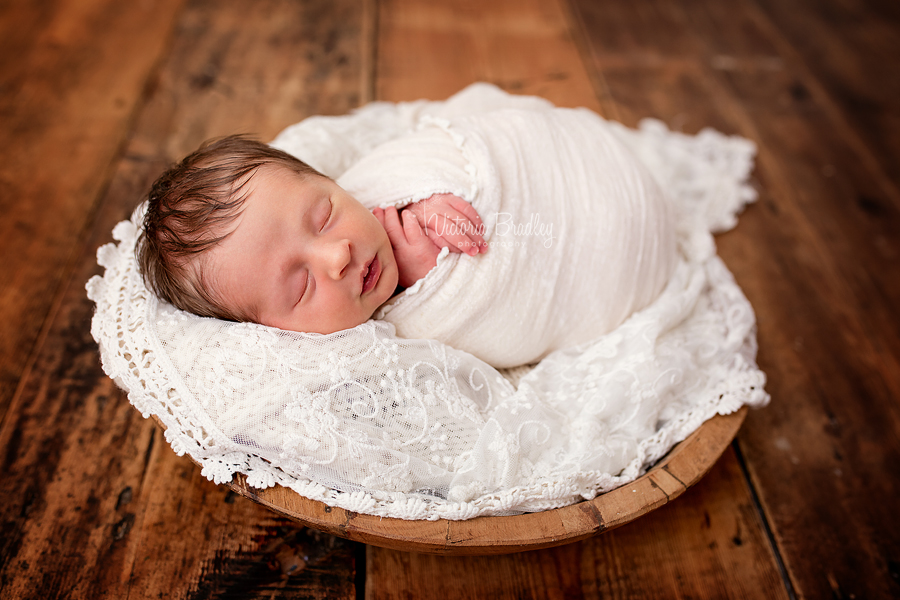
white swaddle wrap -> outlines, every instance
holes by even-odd
[[[755,322],[752,309],[716,253],[710,230],[729,226],[753,193],[744,183],[752,164],[753,144],[711,132],[686,137],[652,123],[638,131],[608,125],[673,195],[678,262],[661,294],[616,326],[627,307],[610,311],[613,331],[578,346],[552,352],[528,372],[502,373],[468,353],[439,342],[396,337],[391,323],[373,320],[352,329],[328,335],[293,333],[254,324],[226,322],[189,315],[155,299],[144,287],[133,252],[143,211],[114,228],[116,241],[98,250],[98,261],[107,271],[88,282],[88,295],[97,303],[92,328],[107,374],[127,390],[129,399],[145,416],[156,415],[166,427],[166,438],[176,452],[191,454],[209,478],[222,483],[240,471],[254,487],[282,484],[305,496],[357,512],[410,519],[456,519],[548,509],[591,497],[633,479],[711,416],[765,403],[764,376],[755,365]],[[450,130],[465,130],[464,118],[498,108],[545,110],[545,100],[508,96],[493,86],[475,85],[446,102],[371,104],[348,116],[311,118],[285,131],[276,142],[332,177],[340,176],[383,143],[418,130],[446,136],[444,125],[419,127],[424,118],[450,121]],[[474,154],[458,165],[471,176],[471,188],[446,190],[472,199],[476,206],[486,195],[494,177],[471,170]],[[434,292],[469,289],[474,282],[453,280],[461,258],[445,260],[427,277],[448,277]],[[540,163],[519,185],[544,186]],[[479,138],[467,129],[458,147],[464,151]],[[506,256],[496,247],[477,260]],[[510,293],[520,293],[525,282],[511,281]],[[567,280],[580,285],[576,267]],[[639,289],[631,302],[645,302]],[[562,285],[554,274],[547,285]],[[651,276],[660,264],[649,261]],[[596,311],[611,310],[598,302]]]
[[[395,299],[377,316],[393,324],[401,337],[435,339],[472,354],[499,369],[536,362],[552,351],[586,342],[614,329],[636,310],[646,307],[662,290],[675,266],[676,250],[673,220],[667,200],[643,164],[621,143],[607,122],[588,110],[559,109],[548,104],[539,107],[502,109],[445,119],[424,118],[415,131],[373,149],[337,179],[338,184],[368,207],[404,204],[442,192],[453,193],[471,202],[483,219],[491,251],[475,257],[459,254],[446,255],[425,279]]]

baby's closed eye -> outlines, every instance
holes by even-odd
[[[314,223],[316,227],[316,231],[321,232],[326,228],[332,219],[334,210],[333,209],[333,204],[330,198],[326,198],[316,206],[316,214],[314,219]]]

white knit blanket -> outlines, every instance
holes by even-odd
[[[379,316],[393,324],[400,337],[434,339],[470,353],[495,367],[506,368],[537,362],[552,351],[591,341],[610,331],[659,295],[674,269],[677,259],[673,217],[667,200],[645,166],[617,139],[616,130],[592,111],[555,108],[547,102],[532,107],[497,109],[445,119],[422,118],[416,130],[376,147],[338,178],[338,183],[368,207],[404,204],[445,191],[468,199],[483,218],[491,251],[476,257],[448,254],[428,276],[389,304]],[[467,89],[465,95],[497,92],[493,87]]]
[[[570,238],[578,215],[594,209],[578,199],[568,208],[539,207],[553,213],[555,240],[588,244],[603,261],[618,247],[636,248],[658,258],[629,257],[638,274],[597,262],[584,270],[553,257],[562,279],[550,278],[539,300],[578,302],[578,319],[587,319],[610,332],[582,344],[549,352],[534,369],[502,373],[467,352],[438,341],[398,338],[391,323],[376,320],[332,335],[297,334],[251,324],[230,323],[188,315],[154,299],[142,284],[132,252],[142,211],[113,230],[118,243],[101,247],[97,258],[107,273],[88,282],[88,293],[97,305],[92,328],[107,373],[129,392],[129,400],[146,415],[156,414],[167,427],[166,437],[177,453],[189,453],[217,483],[241,471],[253,486],[285,485],[308,497],[358,512],[411,519],[463,518],[547,509],[590,497],[632,480],[712,415],[767,403],[763,375],[755,366],[754,312],[716,254],[710,231],[733,226],[737,211],[755,196],[744,182],[752,166],[753,145],[709,131],[691,137],[671,132],[655,121],[634,132],[579,111],[555,111],[543,100],[511,96],[484,84],[471,86],[449,101],[370,105],[345,117],[313,117],[287,130],[274,142],[340,181],[371,203],[401,203],[444,190],[470,199],[488,223],[494,247],[483,257],[445,257],[426,279],[386,314],[388,319],[418,302],[423,311],[442,292],[494,286],[488,303],[531,308],[531,299],[521,297],[522,273],[496,286],[503,269],[489,260],[516,260],[499,245],[502,192],[516,189],[520,201],[549,202],[543,193],[529,199],[529,190],[554,190],[575,182],[592,191],[617,189],[633,201],[625,210],[658,208],[659,192],[645,174],[644,165],[671,196],[677,254],[665,253],[666,240],[654,240],[655,218],[600,211],[619,227],[633,222],[650,232],[622,236],[610,226],[601,240]],[[515,137],[522,121],[569,154],[564,161],[523,160],[524,169],[487,168],[515,144],[493,143],[484,131],[491,128]],[[367,163],[411,148],[438,159],[432,172],[417,162],[421,186],[411,193],[405,179],[374,177],[367,186]],[[524,340],[523,332],[507,329],[521,320],[498,314],[504,325],[475,321],[488,335],[461,338],[460,345],[493,352],[505,335]],[[624,301],[613,290],[593,303],[578,293],[579,277],[590,278],[596,269],[626,292]],[[522,356],[537,356],[569,343],[553,330],[560,321],[526,323],[543,337]],[[605,148],[613,170],[606,181],[576,165],[584,143],[591,152]],[[551,131],[566,120],[586,133],[555,135]],[[571,296],[553,295],[565,284],[577,288]]]

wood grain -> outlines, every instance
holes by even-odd
[[[591,539],[556,548],[501,556],[442,556],[377,549],[368,552],[366,600],[427,597],[512,599],[521,598],[712,598],[770,599],[788,598],[767,548],[762,528],[734,454],[729,450],[702,481],[687,491],[681,498],[626,526]]]
[[[768,375],[773,405],[750,416],[740,442],[794,589],[802,597],[893,597],[900,593],[896,574],[900,547],[900,527],[892,503],[877,500],[897,497],[900,480],[900,409],[896,402],[900,388],[900,339],[896,309],[900,276],[896,259],[898,234],[897,198],[886,174],[855,128],[860,116],[847,113],[847,106],[828,92],[833,82],[821,83],[800,59],[809,47],[846,48],[839,37],[816,37],[812,31],[781,31],[753,2],[658,4],[649,12],[624,1],[601,13],[593,3],[578,1],[578,11],[587,31],[595,68],[603,75],[613,98],[629,107],[630,114],[652,111],[672,125],[694,131],[704,122],[752,138],[760,145],[756,175],[763,197],[743,216],[737,230],[719,238],[720,252],[753,304],[759,317],[760,364]],[[793,4],[791,18],[806,22],[804,2]],[[627,64],[631,53],[645,57],[645,64]],[[868,53],[845,57],[850,64],[869,58]],[[660,39],[652,34],[662,29],[669,33]],[[823,15],[808,14],[811,23]],[[599,34],[614,30],[618,37]],[[668,102],[654,100],[665,93]]]
[[[880,0],[603,1],[425,0],[260,1],[160,0],[115,3],[108,0],[9,0],[0,5],[0,336],[0,443],[4,480],[0,493],[0,598],[390,598],[394,597],[599,598],[891,598],[900,597],[900,521],[893,510],[900,482],[900,363],[897,99],[898,5]],[[446,557],[368,548],[360,562],[362,546],[308,530],[206,481],[187,459],[174,456],[152,424],[140,418],[99,369],[82,284],[97,271],[93,254],[164,166],[209,136],[241,131],[269,138],[283,126],[314,113],[339,114],[368,99],[444,98],[474,80],[491,81],[510,91],[543,95],[563,106],[585,105],[632,125],[645,116],[659,116],[673,128],[693,132],[707,125],[755,139],[761,148],[754,178],[761,200],[743,215],[736,230],[716,239],[721,253],[758,312],[761,366],[768,372],[772,406],[749,415],[736,447],[681,498],[613,532],[558,548],[494,557]]]
[[[818,1],[794,0],[790,4],[763,0],[754,3],[771,27],[771,31],[789,47],[792,61],[810,77],[835,106],[837,114],[853,129],[843,140],[857,152],[867,154],[875,163],[875,170],[883,171],[896,191],[900,186],[900,64],[896,59],[900,45],[900,12],[896,3],[873,0],[836,1],[832,0]]]
[[[491,82],[512,93],[540,95],[562,106],[586,106],[594,110],[601,110],[573,39],[565,14],[557,2],[543,2],[539,0],[456,0],[434,3],[417,0],[383,0],[379,3],[376,78],[375,87],[378,100],[403,101],[421,98],[444,99],[476,80]]]
[[[111,227],[130,212],[164,166],[210,136],[249,130],[266,136],[313,113],[346,112],[358,102],[361,82],[358,7],[354,1],[297,3],[277,0],[258,1],[249,13],[244,2],[194,0],[172,18],[173,37],[157,76],[147,82],[146,94],[109,185],[101,199],[91,233],[79,255],[35,361],[0,428],[0,445],[4,452],[0,581],[3,598],[196,598],[355,597],[356,545],[298,526],[205,480],[189,459],[176,457],[151,422],[143,420],[100,369],[96,347],[89,333],[92,306],[84,291],[84,282],[96,272],[96,246],[110,241]],[[31,194],[26,200],[35,208],[39,200]]]
[[[152,5],[144,3],[123,11],[116,0],[61,1],[53,5],[17,0],[0,4],[0,144],[4,160],[0,161],[0,310],[0,406],[0,418],[5,414],[68,266],[83,241],[85,231],[127,131],[147,79],[165,49],[173,18],[183,0],[160,0]]]

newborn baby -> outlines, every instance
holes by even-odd
[[[87,284],[97,308],[91,327],[106,370],[143,414],[158,415],[174,449],[203,465],[203,475],[223,483],[240,470],[253,487],[283,486],[350,511],[412,519],[459,518],[545,509],[588,498],[635,477],[710,416],[765,401],[764,376],[756,367],[753,310],[716,254],[710,230],[725,227],[752,194],[745,181],[752,153],[749,142],[708,135],[688,137],[655,128],[631,132],[588,111],[556,108],[542,99],[511,96],[492,86],[477,83],[444,102],[373,103],[350,115],[310,118],[285,131],[269,146],[232,137],[205,147],[159,179],[145,204],[112,232],[120,244],[101,247],[97,260],[107,271]],[[324,336],[186,315],[171,304],[195,313],[304,331],[336,331]],[[673,206],[646,168],[648,164],[675,193]],[[534,369],[504,373],[491,368],[536,363]],[[131,255],[140,229],[139,270]],[[147,287],[171,302],[157,303]]]
[[[204,316],[255,322],[292,331],[328,334],[364,323],[400,287],[410,287],[432,269],[442,248],[474,255],[487,251],[480,219],[470,204],[450,194],[439,194],[399,211],[395,208],[368,210],[335,183],[291,155],[244,137],[234,135],[205,145],[166,172],[152,188],[138,250],[139,262],[147,284],[156,294],[177,307]]]
[[[290,154],[241,138],[228,138],[204,147],[161,177],[151,192],[138,254],[147,286],[175,306],[200,315],[260,323],[288,330],[328,334],[357,326],[374,316],[392,323],[398,336],[414,339],[436,339],[499,368],[535,363],[551,352],[597,339],[658,298],[677,261],[673,220],[668,201],[643,164],[628,151],[609,123],[586,109],[560,109],[541,99],[510,96],[497,89],[472,86],[439,106],[436,112],[420,115],[394,137],[367,148],[331,180],[292,156],[303,152],[291,146],[289,129],[276,142]]]

